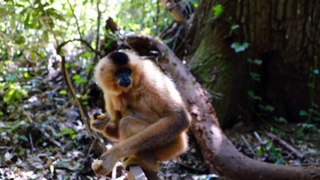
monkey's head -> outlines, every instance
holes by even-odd
[[[98,85],[103,90],[113,94],[120,94],[124,92],[128,92],[131,87],[137,82],[139,77],[136,74],[136,69],[139,58],[136,54],[130,51],[126,50],[116,51],[109,54],[105,57],[100,60],[95,69],[95,78]]]

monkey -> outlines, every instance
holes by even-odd
[[[158,172],[160,168],[159,162],[174,158],[187,150],[188,145],[187,130],[191,122],[191,118],[187,110],[184,102],[173,81],[166,75],[150,60],[142,57],[130,50],[118,50],[110,53],[99,61],[94,70],[94,76],[96,83],[103,92],[108,116],[102,114],[94,116],[90,123],[92,129],[103,134],[107,138],[113,141],[117,142],[112,148],[104,152],[98,160],[93,161],[92,168],[97,176],[105,176],[109,174],[115,164],[118,160],[125,159],[124,164],[126,168],[132,165],[140,165],[144,169],[154,172]]]

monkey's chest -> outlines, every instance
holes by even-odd
[[[162,112],[164,108],[160,106],[162,105],[160,98],[155,95],[145,92],[142,92],[134,96],[126,96],[124,101],[128,102],[127,103],[127,108],[134,112],[139,114],[140,115],[152,118],[153,119],[159,119],[164,113]]]

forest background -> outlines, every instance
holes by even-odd
[[[64,1],[52,0],[5,0],[0,3],[0,179],[36,179],[40,178],[53,179],[96,179],[90,167],[92,160],[101,154],[101,149],[97,147],[100,141],[110,146],[111,144],[89,130],[87,123],[89,116],[97,111],[103,111],[104,103],[92,76],[93,69],[98,60],[109,52],[122,47],[131,48],[152,59],[172,53],[180,60],[187,71],[191,72],[206,91],[205,96],[213,106],[214,113],[226,135],[240,152],[255,160],[277,164],[297,166],[312,166],[319,167],[320,161],[320,92],[320,2],[308,1],[291,2],[286,0],[277,2],[270,0],[264,2],[243,0],[239,2],[185,0],[170,1],[150,0],[146,1],[138,0],[87,0],[83,1],[71,0]],[[190,149],[178,159],[163,164],[159,176],[163,178],[179,177],[196,179],[207,178],[216,178],[225,172],[212,168],[202,141],[193,129],[190,133]],[[162,42],[169,47],[170,51],[156,50],[146,42]],[[126,172],[119,166],[119,172],[114,175],[119,178],[124,177]],[[198,110],[190,109],[191,113],[197,114]],[[134,35],[141,34],[142,40]]]

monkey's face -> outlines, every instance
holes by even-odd
[[[120,68],[122,69],[118,69],[115,73],[115,76],[117,79],[118,84],[120,87],[127,88],[132,84],[132,76],[131,78],[132,70],[129,68]]]
[[[138,80],[138,76],[135,69],[135,63],[136,56],[127,52],[121,52],[117,51],[111,53],[104,58],[100,60],[96,68],[95,72],[95,76],[97,83],[103,90],[113,94],[120,94],[124,92],[128,92],[133,85],[135,80],[136,81]]]

